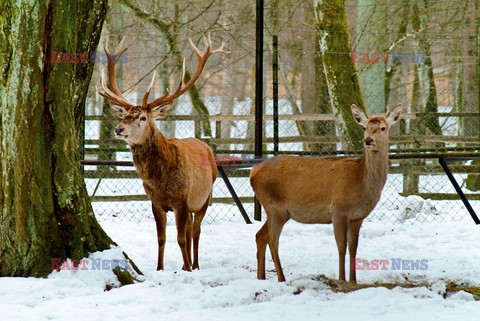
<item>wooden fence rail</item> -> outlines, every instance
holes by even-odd
[[[396,147],[392,150],[401,153],[400,160],[396,160],[396,154],[391,154],[390,174],[421,175],[444,174],[442,168],[435,162],[407,163],[406,159],[438,159],[438,152],[462,151],[459,155],[477,156],[480,149],[480,136],[428,135],[392,135],[389,142]],[[253,154],[253,150],[226,150],[221,148],[233,144],[251,146],[255,143],[254,138],[235,138],[221,137],[221,127],[223,121],[244,121],[251,122],[255,121],[255,115],[172,115],[159,121],[195,121],[195,136],[200,136],[200,121],[211,121],[216,123],[215,137],[202,139],[213,148],[217,154]],[[85,143],[84,154],[86,158],[94,160],[99,158],[102,153],[129,152],[128,146],[120,141],[112,141],[106,142],[99,139],[86,139]],[[329,145],[331,154],[353,154],[353,152],[337,150],[336,144],[341,143],[341,138],[337,136],[301,135],[279,137],[280,143],[315,143]],[[109,179],[132,179],[137,178],[136,172],[130,169],[126,170],[119,169],[115,166],[99,166],[95,169],[91,167],[85,168],[85,177],[98,180]],[[278,115],[279,121],[333,121],[336,117],[332,114],[314,114],[286,115]],[[412,119],[435,116],[442,117],[476,117],[480,119],[480,113],[407,113],[402,116],[403,119]],[[112,201],[144,201],[149,199],[144,195],[113,195],[107,196],[93,195],[92,200],[105,202]],[[453,172],[464,174],[480,174],[480,166],[474,166],[461,163],[450,165]],[[432,193],[413,193],[425,198],[447,200],[454,199],[459,199],[458,194]],[[227,174],[231,177],[245,178],[250,174],[248,169],[230,169]],[[116,117],[99,115],[86,115],[86,121],[97,121],[110,120],[114,122],[118,121]],[[441,143],[447,143],[449,147],[425,148],[408,148],[419,143],[432,146]],[[280,151],[284,154],[314,155],[319,153],[298,150]],[[211,201],[221,203],[234,203],[230,197],[216,197]],[[274,143],[274,137],[265,137],[262,143]],[[254,197],[240,197],[241,202],[252,202]],[[473,200],[480,200],[480,194],[467,194]],[[262,118],[267,121],[273,120],[273,115],[266,115]],[[270,150],[265,154],[272,154]]]

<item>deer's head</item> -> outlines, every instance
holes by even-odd
[[[113,54],[109,53],[107,48],[104,49],[108,57],[108,74],[110,90],[106,84],[103,69],[100,80],[103,92],[97,88],[97,92],[111,102],[110,106],[114,113],[121,121],[114,130],[116,138],[123,140],[130,145],[140,145],[144,143],[156,128],[155,120],[166,117],[170,112],[174,100],[189,90],[199,77],[207,61],[210,56],[219,53],[228,53],[223,50],[223,42],[219,49],[212,51],[210,35],[207,37],[203,36],[205,47],[203,51],[199,50],[189,38],[190,43],[198,58],[198,64],[195,72],[187,83],[184,83],[185,75],[185,59],[183,60],[182,75],[178,86],[175,91],[170,95],[167,88],[164,95],[148,102],[150,92],[154,85],[156,74],[155,70],[149,86],[143,97],[141,105],[135,105],[127,101],[116,85],[115,72],[115,65],[121,55],[127,50],[131,43],[122,49],[125,37],[122,40]]]
[[[376,115],[368,116],[359,108],[354,103],[351,107],[353,116],[356,122],[364,128],[364,145],[367,150],[378,151],[378,150],[388,148],[389,136],[389,130],[391,126],[399,120],[403,107],[402,103],[398,103],[391,111],[384,115]]]

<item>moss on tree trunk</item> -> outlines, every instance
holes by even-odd
[[[51,63],[52,50],[67,53],[83,53],[95,50],[105,15],[106,0],[87,0],[19,1],[7,0],[0,3],[0,47],[1,51],[0,70],[2,74],[0,88],[0,263],[0,275],[21,276],[47,276],[51,271],[51,258],[64,258],[80,259],[90,252],[107,249],[113,242],[98,224],[93,214],[79,164],[79,129],[83,120],[85,100],[94,65],[90,63]]]
[[[335,112],[341,132],[347,148],[352,148],[356,150],[362,150],[362,143],[363,131],[354,120],[351,112],[350,105],[355,104],[365,111],[364,101],[360,88],[357,73],[350,54],[337,54],[340,53],[352,53],[351,45],[345,10],[345,0],[314,0],[314,7],[316,18],[317,27],[319,32],[320,46],[326,79],[328,85],[330,100]]]

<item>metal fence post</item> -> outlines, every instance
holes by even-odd
[[[255,158],[262,158],[263,119],[263,44],[264,8],[264,0],[256,0],[256,44],[255,89]],[[254,219],[260,221],[261,219],[261,205],[255,196]]]
[[[278,87],[278,71],[279,67],[278,62],[278,42],[277,27],[278,23],[277,19],[278,1],[276,0],[271,0],[271,15],[273,35],[272,38],[272,82],[273,90],[272,94],[273,98],[273,130],[274,152],[274,156],[278,155],[279,151],[279,133],[278,110],[278,100],[279,96]]]

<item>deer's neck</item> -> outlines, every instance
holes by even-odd
[[[168,167],[176,164],[176,152],[175,148],[160,132],[156,127],[152,126],[150,129],[150,133],[144,143],[132,146],[130,145],[133,156],[133,161],[139,172],[142,172],[149,165],[156,167]]]
[[[369,190],[375,194],[379,194],[383,188],[388,174],[388,146],[385,148],[381,148],[377,151],[369,150],[364,150],[363,160],[365,180],[365,187]]]

